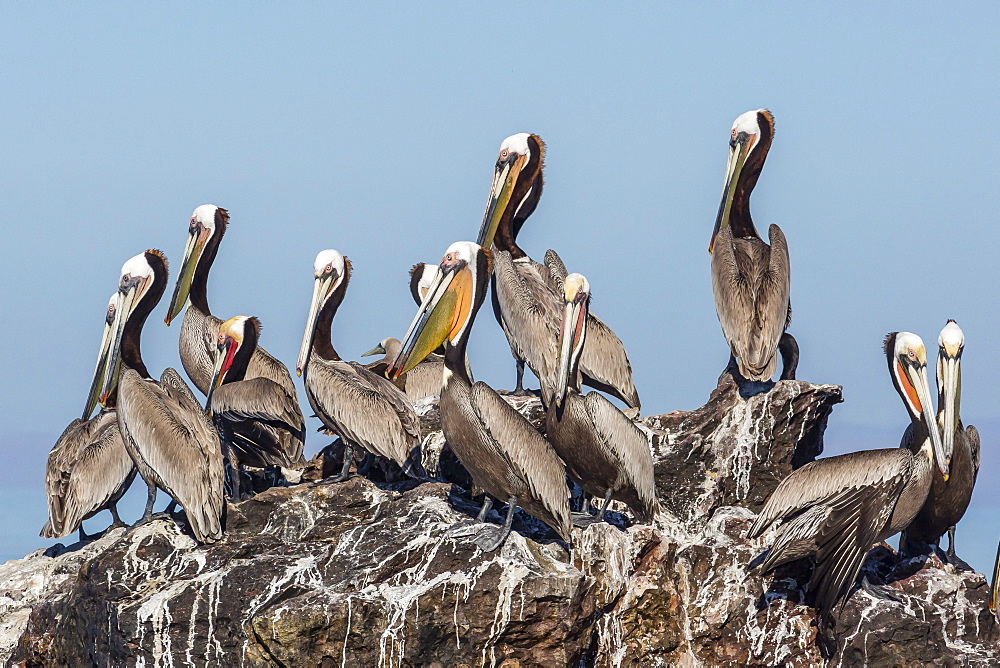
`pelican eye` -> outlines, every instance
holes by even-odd
[[[501,150],[500,154],[500,158],[502,159],[506,159],[509,153],[507,148]]]
[[[911,349],[910,351],[909,349],[907,354],[910,361],[916,362],[917,360],[916,352]]]

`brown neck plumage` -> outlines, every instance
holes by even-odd
[[[737,183],[730,214],[730,223],[734,238],[760,237],[754,225],[750,211],[750,197],[759,177],[773,139],[773,121],[770,117],[758,112],[758,125],[760,129],[760,134],[756,145],[747,158]]]
[[[189,294],[192,305],[204,314],[211,315],[207,299],[207,282],[209,273],[217,254],[220,243],[226,231],[229,218],[228,211],[217,207],[215,217],[215,230],[206,243],[194,273]]]
[[[331,333],[333,319],[343,300],[349,283],[352,271],[352,266],[349,260],[345,257],[345,269],[343,279],[324,304],[318,315],[312,344],[313,350],[321,358],[332,361],[337,361],[341,360],[332,344]]]
[[[494,244],[498,249],[510,252],[513,259],[526,257],[526,253],[517,245],[516,238],[525,221],[535,209],[540,198],[543,185],[543,169],[545,145],[537,135],[529,135],[528,139],[530,158],[519,176],[514,188],[506,210],[498,224]]]
[[[140,347],[142,329],[147,318],[161,298],[168,280],[168,270],[166,260],[159,250],[151,250],[145,252],[145,258],[153,270],[154,275],[151,286],[128,317],[123,330],[120,346],[122,364],[137,371],[143,378],[150,378],[149,373],[142,360]]]

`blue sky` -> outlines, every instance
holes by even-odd
[[[896,446],[907,419],[888,379],[880,347],[886,331],[913,330],[932,347],[946,318],[956,318],[966,333],[962,416],[983,431],[984,470],[969,517],[959,529],[959,548],[981,569],[989,569],[996,546],[997,389],[996,227],[998,76],[1000,5],[983,3],[957,10],[936,4],[636,4],[356,5],[6,4],[0,10],[0,122],[4,160],[0,178],[7,218],[0,258],[3,369],[0,445],[7,463],[0,475],[0,559],[48,544],[35,536],[45,517],[43,470],[48,447],[83,405],[100,337],[101,319],[122,262],[147,247],[161,248],[178,269],[191,210],[209,201],[229,209],[233,220],[210,279],[209,299],[216,316],[257,315],[263,323],[262,345],[293,365],[310,298],[312,261],[319,249],[336,248],[353,260],[355,276],[333,330],[338,351],[354,359],[384,336],[402,336],[413,314],[405,273],[415,261],[437,261],[452,240],[475,239],[500,141],[516,131],[537,132],[548,144],[545,194],[522,234],[522,246],[537,259],[550,247],[592,282],[595,312],[614,328],[630,352],[645,414],[702,405],[728,357],[712,301],[707,247],[719,201],[731,122],[741,112],[766,105],[776,116],[775,140],[751,204],[758,227],[777,222],[788,239],[792,270],[793,332],[801,345],[800,379],[843,384],[846,400],[831,416],[826,452]],[[512,387],[514,367],[502,334],[487,309],[476,325],[469,353],[476,376],[498,387]],[[164,302],[150,319],[142,341],[150,370],[176,365],[179,325],[163,327]]]

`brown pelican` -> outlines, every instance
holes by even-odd
[[[477,242],[485,248],[494,247],[493,303],[495,315],[506,335],[517,363],[517,393],[522,393],[524,363],[528,365],[540,380],[543,399],[547,405],[551,392],[548,386],[553,378],[562,299],[556,275],[565,276],[565,269],[554,251],[547,251],[545,266],[533,261],[516,243],[516,235],[536,206],[542,192],[544,144],[537,135],[522,133],[506,138],[501,145],[492,186]],[[635,409],[641,405],[633,383],[630,363],[622,343],[608,326],[591,313],[588,317],[589,340],[580,361],[583,383],[617,397]]]
[[[92,419],[88,419],[97,403],[100,386],[100,376],[104,371],[111,343],[111,329],[118,303],[118,293],[114,292],[109,303],[95,377],[82,419],[76,419],[65,429],[48,456],[46,471],[46,484],[49,518],[39,534],[44,538],[57,538],[78,530],[81,542],[88,538],[81,523],[105,509],[109,510],[113,518],[112,527],[125,526],[118,514],[116,505],[134,480],[136,469],[126,450],[118,427],[114,396],[109,397],[105,408]]]
[[[980,439],[978,431],[974,426],[963,427],[959,414],[959,406],[961,395],[961,374],[960,365],[964,344],[964,334],[954,320],[949,320],[938,337],[939,351],[937,365],[938,406],[938,420],[945,454],[950,460],[949,476],[947,480],[935,476],[926,503],[901,537],[901,551],[908,553],[919,552],[924,545],[937,545],[946,532],[949,537],[948,559],[953,562],[957,561],[954,544],[955,526],[963,516],[970,502],[980,464]],[[903,440],[912,449],[913,443],[908,430]]]
[[[948,468],[932,408],[926,369],[926,353],[923,342],[914,333],[891,333],[885,340],[885,351],[892,380],[910,415],[914,449],[894,448],[862,451],[816,460],[794,471],[780,483],[763,508],[748,534],[751,539],[760,536],[775,523],[783,523],[762,565],[764,573],[785,563],[810,556],[816,561],[809,585],[823,621],[830,624],[835,606],[848,593],[871,546],[906,528],[917,514],[927,498],[936,467],[947,478]]]
[[[487,539],[479,545],[488,552],[501,545],[510,531],[513,515],[518,505],[550,526],[568,543],[571,538],[571,520],[564,466],[550,445],[526,419],[483,382],[472,382],[466,370],[465,355],[472,324],[484,299],[491,270],[488,251],[470,242],[456,242],[448,248],[426,298],[421,305],[404,339],[402,351],[389,370],[391,375],[398,376],[411,370],[428,354],[447,341],[443,390],[440,405],[442,427],[446,441],[468,471],[476,485],[495,497],[508,500],[509,510],[503,527],[492,540]],[[488,496],[478,519],[484,518],[491,502]]]
[[[305,467],[302,451],[305,435],[305,424],[295,396],[270,379],[260,377],[246,378],[247,367],[257,345],[261,325],[255,317],[237,316],[223,323],[219,329],[215,368],[206,406],[212,417],[233,471],[233,497],[240,500],[240,480],[244,463],[259,468],[274,466],[301,469]],[[287,443],[297,444],[291,454],[284,448]]]
[[[714,296],[718,317],[740,374],[750,381],[766,381],[773,376],[776,366],[776,352],[781,338],[791,319],[789,258],[786,240],[780,228],[772,223],[769,228],[770,246],[759,237],[750,214],[749,200],[772,142],[774,127],[773,115],[766,108],[741,114],[733,124],[723,194],[709,248]],[[785,345],[789,351],[794,344],[796,362],[798,349],[793,340]],[[789,361],[786,357],[784,379],[795,374],[788,372]]]
[[[191,303],[184,316],[179,342],[180,355],[185,371],[198,389],[204,394],[209,394],[217,347],[217,339],[222,321],[211,314],[207,300],[207,285],[208,275],[228,226],[229,216],[227,211],[214,205],[202,205],[195,210],[190,220],[189,233],[180,273],[165,321],[168,325],[182,310],[189,297]],[[305,461],[300,459],[304,442],[291,431],[283,430],[273,431],[262,425],[254,425],[248,420],[240,430],[241,450],[247,455],[244,463],[252,465],[250,461],[256,460],[266,465],[281,465],[290,468],[302,468]],[[279,398],[288,395],[292,397],[294,406],[298,406],[297,394],[291,377],[286,367],[262,348],[258,346],[251,358],[246,373],[247,378],[266,378],[280,386]],[[273,438],[276,434],[280,442],[277,452],[274,447]],[[300,411],[297,421],[304,424],[304,419]],[[261,440],[257,442],[255,434],[260,434]],[[287,462],[294,462],[293,466],[287,466]]]
[[[101,400],[104,405],[117,388],[117,416],[124,443],[148,488],[147,504],[140,524],[151,519],[157,488],[162,489],[183,507],[195,537],[199,542],[211,542],[222,537],[221,521],[224,508],[223,469],[221,446],[215,430],[188,386],[174,369],[166,368],[158,383],[152,379],[141,357],[140,338],[145,321],[162,296],[168,279],[166,259],[159,250],[149,250],[130,259],[123,265],[119,285],[120,300],[113,326],[114,340],[106,370]]]
[[[600,393],[592,391],[585,396],[580,394],[579,361],[585,342],[590,285],[585,276],[573,273],[564,280],[564,308],[559,343],[559,352],[554,399],[547,409],[546,428],[548,439],[566,466],[567,474],[589,494],[604,499],[600,515],[601,520],[612,497],[627,504],[641,522],[650,522],[658,510],[653,478],[653,463],[647,439],[634,423]]]
[[[444,360],[443,355],[432,353],[406,374],[397,379],[403,381],[401,386],[397,384],[405,393],[408,399],[414,403],[423,399],[440,397],[444,367]],[[380,341],[378,345],[361,356],[369,356],[383,354],[382,359],[365,366],[376,375],[384,376],[393,359],[397,356],[401,348],[401,342],[393,336]]]
[[[419,421],[412,405],[403,393],[384,377],[376,375],[357,362],[346,362],[339,357],[331,342],[331,323],[346,293],[351,273],[351,262],[335,250],[324,250],[317,255],[314,265],[314,291],[297,365],[297,373],[303,377],[307,397],[314,411],[328,429],[340,436],[346,447],[342,471],[328,480],[332,482],[347,478],[354,448],[360,447],[368,453],[383,456],[394,461],[409,474],[416,474],[411,455],[420,442]]]

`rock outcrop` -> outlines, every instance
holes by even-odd
[[[697,410],[642,418],[656,462],[657,490],[665,512],[656,526],[630,525],[627,515],[610,513],[612,521],[575,529],[571,551],[539,522],[520,514],[508,542],[497,552],[485,554],[470,540],[480,528],[468,522],[477,507],[458,484],[376,482],[359,476],[338,484],[274,487],[228,509],[226,538],[215,545],[199,546],[170,520],[159,520],[126,533],[119,529],[53,557],[41,551],[0,566],[0,655],[16,665],[125,665],[396,666],[401,665],[612,666],[821,664],[813,609],[804,604],[802,589],[808,579],[808,564],[791,564],[764,578],[747,568],[763,547],[744,538],[758,508],[786,473],[820,453],[827,416],[841,398],[840,387],[785,381],[745,399],[725,375],[707,405]],[[883,585],[890,598],[858,589],[841,612],[834,665],[987,662],[999,660],[997,630],[987,609],[988,585],[982,575],[931,562],[902,561],[887,547],[872,550],[864,569],[870,582]],[[436,406],[422,406],[426,467],[459,476],[436,426]],[[536,399],[508,398],[536,424],[541,414]]]

